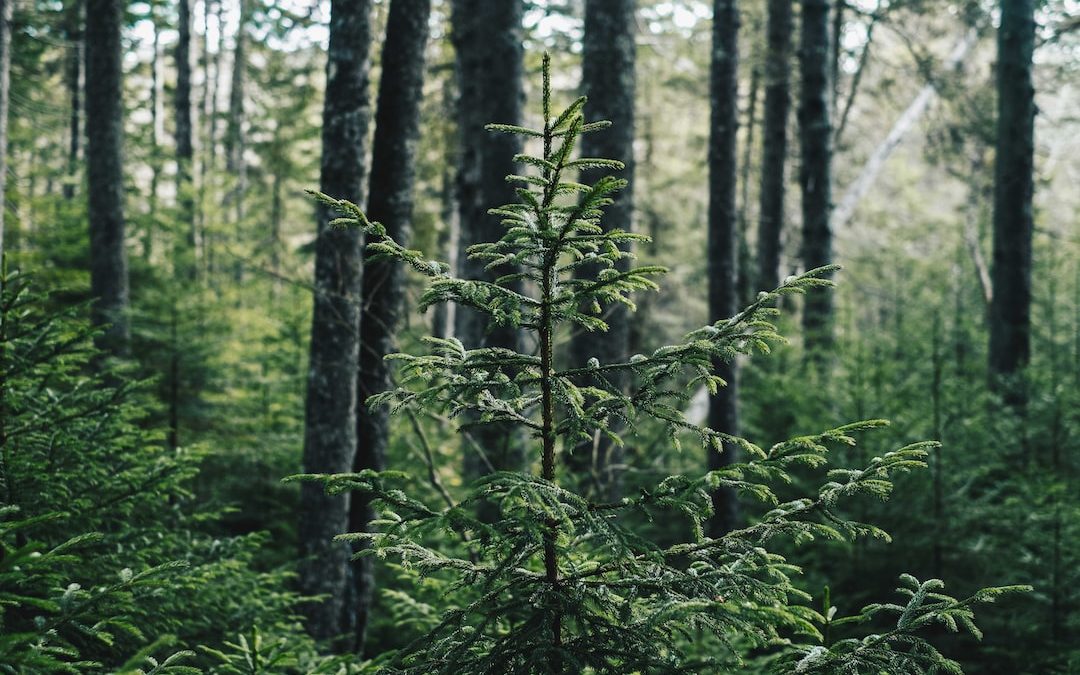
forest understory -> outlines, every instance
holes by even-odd
[[[907,673],[1080,674],[1080,5],[1073,0],[87,0],[0,0],[0,674],[427,674]]]

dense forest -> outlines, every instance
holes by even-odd
[[[1066,0],[0,0],[0,673],[414,673],[1080,673],[1080,3]]]

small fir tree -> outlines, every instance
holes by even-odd
[[[165,433],[152,419],[148,383],[133,379],[131,366],[104,360],[92,341],[100,332],[85,320],[86,304],[56,303],[62,292],[47,296],[36,291],[28,275],[0,274],[0,673],[142,673],[186,675],[238,657],[231,644],[232,635],[264,632],[263,646],[287,640],[289,670],[254,658],[263,667],[242,672],[326,672],[333,660],[317,657],[314,642],[301,631],[295,609],[302,598],[285,588],[293,575],[258,564],[270,538],[264,533],[224,537],[221,508],[197,503],[193,493],[203,453],[164,447]],[[258,655],[258,641],[248,646]]]
[[[455,278],[446,266],[402,247],[355,205],[317,192],[318,199],[344,214],[333,224],[364,230],[370,252],[404,263],[431,280],[419,303],[422,308],[450,301],[483,312],[494,326],[514,327],[532,335],[535,352],[493,348],[467,349],[456,339],[427,338],[428,355],[396,354],[401,386],[370,401],[402,410],[442,408],[474,425],[511,424],[525,428],[537,442],[539,473],[497,472],[475,481],[463,500],[435,509],[398,487],[409,476],[393,471],[294,477],[324,482],[329,492],[356,490],[375,496],[380,514],[371,531],[341,535],[340,539],[362,544],[361,556],[389,557],[421,574],[453,580],[444,613],[428,634],[392,657],[385,673],[697,673],[747,667],[751,648],[768,655],[763,667],[782,672],[955,672],[960,668],[917,634],[934,623],[977,635],[971,607],[1019,587],[990,588],[961,601],[941,593],[942,582],[902,576],[903,604],[874,604],[853,617],[837,618],[833,607],[818,613],[795,581],[801,571],[772,550],[780,541],[851,540],[866,536],[887,539],[885,531],[845,517],[840,505],[860,494],[888,498],[894,474],[923,467],[932,442],[917,443],[883,454],[859,469],[831,468],[817,493],[783,502],[770,486],[791,483],[790,470],[798,466],[825,467],[830,445],[854,445],[853,434],[885,425],[880,419],[861,422],[764,447],[688,421],[681,413],[688,394],[704,383],[712,392],[726,384],[713,373],[713,363],[768,350],[782,339],[771,322],[777,298],[831,285],[832,265],[789,278],[736,315],[690,333],[680,342],[618,362],[589,361],[560,370],[554,363],[561,328],[602,333],[607,327],[599,308],[621,303],[633,309],[632,293],[655,289],[660,266],[633,267],[626,244],[647,238],[599,225],[602,211],[625,182],[608,176],[588,186],[569,179],[579,169],[621,169],[619,161],[573,156],[579,136],[607,128],[607,122],[584,122],[582,97],[559,114],[551,114],[549,60],[544,57],[542,129],[492,124],[489,131],[519,135],[543,146],[540,155],[519,154],[514,159],[531,171],[509,177],[521,201],[493,209],[507,228],[501,240],[471,247],[468,254],[492,268],[519,270],[492,282]],[[685,435],[720,453],[726,445],[739,447],[748,459],[698,476],[674,475],[617,502],[596,502],[564,487],[559,480],[559,456],[598,434],[617,444],[648,419],[663,424],[676,447]],[[742,527],[715,539],[705,536],[704,525],[711,515],[711,492],[731,488],[766,505]],[[690,539],[663,547],[640,536],[631,525],[642,517],[688,522]],[[851,623],[873,623],[868,635],[831,639],[829,630]],[[478,518],[476,506],[494,504],[498,518]],[[707,655],[693,645],[704,636],[716,642]],[[437,546],[447,536],[462,542],[459,546]]]

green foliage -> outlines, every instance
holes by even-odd
[[[781,542],[852,541],[867,536],[888,539],[884,531],[846,515],[843,505],[862,496],[888,498],[895,475],[924,467],[933,442],[908,445],[863,462],[858,469],[830,468],[819,488],[790,500],[775,488],[795,483],[794,469],[828,467],[831,446],[854,446],[854,433],[884,426],[874,419],[779,443],[767,449],[687,420],[682,411],[690,393],[703,384],[713,391],[726,384],[713,374],[713,363],[762,351],[781,339],[773,322],[777,299],[828,284],[829,266],[792,277],[734,316],[689,333],[682,341],[618,363],[589,362],[559,371],[551,358],[558,329],[606,331],[599,307],[617,302],[633,307],[631,293],[653,289],[661,267],[647,266],[618,271],[616,263],[634,257],[619,245],[645,237],[599,227],[602,210],[623,182],[607,177],[587,186],[568,179],[580,167],[619,167],[616,161],[572,157],[577,138],[607,126],[583,121],[581,98],[557,115],[551,115],[548,64],[544,62],[543,129],[492,124],[492,132],[521,134],[542,144],[542,154],[516,157],[531,173],[511,177],[521,202],[492,209],[508,228],[501,240],[472,247],[468,254],[510,272],[493,283],[455,278],[446,267],[394,242],[355,205],[320,194],[318,198],[344,214],[334,225],[362,228],[373,253],[404,263],[431,280],[419,305],[454,301],[485,313],[493,324],[513,326],[535,336],[538,354],[495,348],[467,349],[455,339],[428,339],[428,355],[397,355],[401,387],[373,398],[373,405],[392,405],[395,411],[443,410],[477,425],[513,423],[529,431],[540,447],[541,474],[495,472],[473,483],[464,499],[436,508],[408,495],[406,473],[369,471],[335,476],[303,475],[294,478],[323,481],[331,492],[356,490],[376,496],[381,512],[373,530],[340,537],[363,545],[360,555],[394,559],[405,568],[451,583],[441,621],[397,656],[386,672],[418,673],[697,672],[744,663],[751,650],[780,650],[774,666],[812,672],[861,672],[868,667],[951,669],[955,666],[916,634],[934,622],[975,632],[970,607],[1017,588],[986,589],[961,602],[939,593],[941,582],[904,579],[909,605],[869,605],[857,619],[875,624],[883,614],[900,611],[894,630],[827,644],[822,630],[834,617],[814,611],[796,581],[802,570],[775,550]],[[559,485],[556,470],[557,455],[600,432],[620,443],[643,422],[660,422],[674,445],[691,436],[708,452],[722,452],[725,442],[743,449],[746,460],[703,475],[670,475],[635,496],[611,503],[595,502]],[[763,504],[744,527],[717,538],[705,537],[703,524],[712,514],[711,492],[729,487]],[[690,525],[688,539],[664,546],[640,535],[632,525],[642,518]],[[695,634],[715,639],[722,648],[706,655],[692,649]],[[499,516],[492,521],[476,516],[479,503],[494,504]],[[606,376],[623,372],[634,382],[625,391]],[[439,536],[462,540],[454,551],[437,544]],[[515,292],[506,283],[521,279],[530,290]],[[584,280],[573,273],[599,269]]]
[[[298,625],[277,636],[266,636],[254,625],[247,634],[239,633],[235,642],[227,641],[222,649],[204,647],[203,651],[215,662],[208,671],[217,675],[254,675],[280,673],[303,673],[307,675],[354,675],[367,671],[349,667],[345,657],[331,658],[320,657],[309,641],[302,639],[302,628]]]
[[[0,510],[0,585],[0,628],[0,672],[41,672],[78,673],[100,668],[101,663],[81,658],[80,645],[87,641],[110,646],[120,637],[142,637],[142,632],[131,616],[136,596],[166,585],[165,577],[182,564],[164,564],[135,574],[130,568],[121,569],[113,582],[86,588],[70,579],[70,565],[80,562],[82,550],[102,539],[99,535],[85,534],[51,547],[26,539],[25,532],[46,521],[62,519],[61,513],[16,520],[19,508],[9,504]]]
[[[124,365],[111,363],[96,351],[80,305],[54,311],[23,275],[5,276],[0,301],[0,602],[0,672],[64,672],[193,673],[204,656],[183,646],[220,646],[224,636],[262,624],[275,634],[294,632],[293,643],[314,655],[314,647],[296,631],[291,609],[300,598],[286,590],[290,575],[281,571],[256,572],[252,561],[268,539],[264,536],[212,537],[205,533],[221,516],[194,503],[190,486],[199,468],[199,454],[163,449],[161,432],[149,422],[144,383],[131,379]]]
[[[917,634],[917,630],[925,630],[938,623],[954,633],[961,629],[979,639],[983,634],[974,624],[973,604],[992,602],[1005,593],[1031,591],[1030,587],[1020,586],[984,589],[961,601],[939,591],[945,586],[940,580],[934,579],[923,582],[905,573],[897,592],[909,599],[905,605],[890,603],[868,605],[858,615],[834,619],[835,607],[828,607],[825,615],[828,628],[834,628],[847,624],[876,622],[882,616],[896,615],[895,623],[888,631],[859,638],[842,639],[827,647],[820,645],[799,647],[779,663],[797,673],[878,672],[918,673],[963,673],[960,664],[944,656],[927,640]]]

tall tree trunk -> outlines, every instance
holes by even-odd
[[[182,278],[193,279],[196,273],[196,232],[194,218],[194,205],[192,189],[192,169],[193,153],[191,103],[191,26],[192,22],[189,0],[178,0],[178,40],[175,54],[177,73],[175,96],[175,131],[176,135],[177,193],[181,227],[186,228],[183,243],[178,240],[178,249],[175,263]]]
[[[431,0],[393,0],[390,5],[386,37],[383,48],[367,212],[368,217],[383,224],[389,236],[404,244],[410,240],[414,192],[415,166]],[[391,374],[384,357],[395,350],[395,340],[405,292],[404,267],[390,260],[365,262],[363,279],[360,362],[358,388],[358,443],[353,470],[384,469],[389,441],[389,411],[384,407],[370,408],[366,406],[369,397],[392,388]],[[365,557],[356,563],[356,652],[363,653],[375,581],[373,558]],[[349,527],[351,532],[366,531],[374,516],[370,498],[358,495],[353,498]]]
[[[843,52],[843,28],[845,20],[845,12],[847,0],[835,0],[832,16],[831,48],[830,55],[831,115],[832,119],[836,119],[839,113],[838,107],[839,103],[839,88],[841,69],[841,59]]]
[[[276,308],[282,289],[282,255],[284,244],[282,236],[282,229],[284,214],[283,184],[285,179],[284,174],[285,168],[275,163],[272,173],[270,215],[270,267],[272,278],[270,295],[271,305]],[[275,130],[275,134],[280,134],[280,126]]]
[[[708,159],[709,163],[708,265],[710,322],[733,316],[737,310],[738,228],[736,203],[738,103],[738,39],[739,13],[737,0],[714,0],[710,88],[711,110]],[[713,364],[716,374],[728,383],[709,402],[709,427],[730,434],[738,434],[738,399],[737,364],[733,361],[718,360]],[[719,536],[734,528],[739,516],[736,495],[729,487],[713,492],[714,515],[709,524],[709,536]],[[710,450],[707,459],[710,470],[723,468],[735,460],[736,446],[725,443],[720,452]]]
[[[193,156],[191,106],[191,66],[190,62],[191,18],[189,0],[178,0],[178,40],[175,53],[177,77],[174,101],[175,111],[176,175],[178,222],[184,233],[173,231],[173,259],[175,282],[171,288],[170,358],[169,377],[169,444],[174,449],[180,445],[180,414],[181,346],[178,339],[178,329],[181,318],[180,297],[185,292],[184,283],[196,279],[197,264],[191,166]]]
[[[212,14],[212,0],[202,0],[202,35],[200,60],[203,72],[203,77],[200,95],[201,99],[197,105],[199,116],[199,125],[193,132],[200,140],[201,155],[198,162],[198,173],[196,193],[195,218],[196,236],[200,249],[199,271],[206,277],[209,267],[208,262],[209,236],[207,230],[207,185],[210,154],[214,151],[209,147],[213,141],[209,138],[209,126],[211,83],[211,69],[212,63],[210,41],[210,21]]]
[[[588,120],[611,120],[612,127],[601,132],[583,136],[581,140],[581,156],[610,158],[623,162],[625,168],[616,175],[631,182],[607,209],[602,221],[605,229],[634,230],[633,201],[635,110],[635,0],[587,0],[585,10],[582,73],[582,94],[588,97],[584,112]],[[626,305],[615,303],[601,309],[609,330],[602,337],[583,331],[575,332],[570,345],[571,361],[579,366],[594,357],[604,364],[624,361],[629,357],[630,319]],[[593,440],[577,446],[565,462],[570,470],[592,477],[599,491],[614,499],[620,494],[619,466],[622,462],[622,448],[598,432]],[[590,185],[611,170],[590,170],[582,173],[581,181]],[[593,278],[597,269],[580,268],[579,276]],[[612,381],[622,389],[626,386],[625,376]],[[628,261],[621,261],[619,270],[628,269]]]
[[[482,0],[452,0],[452,39],[456,52],[459,89],[458,122],[462,153],[458,174],[458,191],[461,231],[459,268],[463,278],[492,280],[509,272],[506,267],[487,271],[484,262],[468,258],[465,253],[472,244],[499,240],[504,232],[500,217],[487,214],[487,209],[516,201],[516,194],[505,178],[517,170],[511,158],[523,149],[519,137],[512,134],[490,133],[483,127],[488,123],[520,124],[522,117],[523,98],[523,3]],[[466,471],[474,476],[489,469],[518,469],[524,464],[524,454],[519,435],[506,425],[487,425],[473,429],[466,440]],[[521,337],[516,327],[488,326],[486,316],[467,308],[457,307],[455,335],[469,348],[498,347],[519,350]]]
[[[221,59],[224,46],[224,39],[223,32],[224,26],[222,14],[223,10],[223,5],[221,1],[217,0],[214,5],[215,24],[217,35],[215,49],[213,53],[213,75],[209,82],[209,106],[207,111],[208,137],[207,148],[209,169],[212,173],[216,169],[218,145],[219,99],[221,76]]]
[[[460,237],[460,225],[456,186],[456,167],[460,164],[458,160],[459,154],[456,125],[453,121],[457,95],[456,78],[448,77],[442,81],[440,105],[444,117],[440,139],[443,155],[446,159],[442,167],[440,188],[441,216],[441,228],[439,232],[438,245],[440,254],[452,269],[458,269],[458,264]],[[454,337],[456,306],[451,303],[439,303],[433,310],[433,335],[442,338]]]
[[[209,99],[206,159],[208,176],[214,177],[218,167],[218,154],[219,94],[220,90],[222,53],[224,44],[223,31],[224,24],[222,15],[223,3],[219,0],[214,5],[215,26],[217,31],[216,45],[213,55],[213,75],[209,83],[210,90]],[[220,233],[207,224],[205,228],[204,253],[208,279],[213,279],[217,268],[215,249]],[[212,180],[207,186],[208,202],[215,203],[218,193],[216,183]],[[209,69],[206,76],[209,78]]]
[[[234,221],[236,228],[232,236],[241,237],[239,229],[244,219],[245,210],[244,199],[246,191],[246,175],[245,98],[245,76],[247,65],[247,28],[251,0],[240,0],[240,14],[234,49],[229,98],[228,115],[224,143],[226,168],[229,175],[235,181],[228,202],[233,209]],[[238,277],[240,268],[238,262],[236,270]]]
[[[129,292],[128,270],[124,236],[124,196],[122,150],[123,137],[121,28],[125,3],[121,0],[87,0],[86,23],[86,92],[88,200],[92,306],[92,322],[98,326],[108,326],[99,341],[100,346],[114,355],[126,355],[129,347],[130,333],[128,320]]]
[[[792,27],[792,0],[768,0],[767,47],[765,65],[765,89],[761,178],[759,201],[759,223],[757,247],[758,267],[756,285],[759,290],[771,290],[779,284],[779,272],[782,247],[782,231],[785,215],[787,136],[787,127],[790,110],[790,59]]]
[[[11,38],[11,25],[14,0],[0,0],[0,277],[6,270],[4,263],[5,220],[7,208],[6,196],[9,105],[10,100]]]
[[[1033,216],[1034,90],[1032,80],[1032,61],[1035,29],[1033,0],[1002,0],[998,45],[997,83],[998,93],[998,109],[994,189],[992,282],[993,294],[990,309],[989,369],[992,383],[1008,404],[1017,409],[1023,408],[1026,396],[1019,378],[1030,357],[1031,288]]]
[[[152,45],[150,103],[151,125],[151,145],[150,166],[151,176],[148,199],[148,221],[142,235],[142,256],[145,262],[149,263],[152,253],[154,236],[158,221],[158,198],[161,169],[160,147],[161,129],[163,125],[163,113],[161,109],[161,102],[163,91],[160,64],[160,32],[155,4],[150,5],[150,18],[153,34]]]
[[[831,196],[831,171],[832,149],[830,65],[830,0],[802,0],[800,59],[801,79],[799,129],[801,152],[800,183],[802,194],[803,237],[802,248],[803,267],[808,270],[832,263]],[[831,291],[821,288],[808,290],[803,313],[804,342],[807,354],[812,361],[822,363],[832,343],[833,305]]]
[[[77,187],[81,142],[81,99],[84,43],[82,30],[83,18],[82,14],[83,4],[82,0],[75,0],[68,8],[65,31],[68,44],[67,62],[65,66],[65,78],[70,102],[69,119],[69,136],[67,170],[63,190],[64,199],[73,199]]]
[[[352,470],[357,441],[356,413],[361,281],[361,238],[358,231],[330,229],[327,222],[336,215],[319,206],[315,269],[315,292],[308,376],[303,463],[305,473],[340,473]],[[362,204],[366,167],[366,142],[370,111],[369,90],[370,0],[332,0],[322,138],[321,191]],[[306,595],[327,595],[326,599],[306,605],[307,630],[318,639],[342,638],[341,647],[351,643],[351,635],[347,634],[354,608],[345,604],[350,582],[349,568],[350,546],[332,541],[334,536],[347,531],[350,501],[348,494],[328,496],[320,485],[302,484],[299,534],[301,550],[300,585]]]
[[[752,70],[748,96],[744,143],[739,171],[740,196],[738,206],[738,266],[737,299],[740,304],[746,304],[753,300],[755,292],[751,275],[754,262],[750,253],[749,236],[750,180],[757,123],[758,102],[761,83],[761,69],[759,65],[760,59],[752,57],[754,62]],[[756,38],[758,31],[756,25],[752,33]]]

